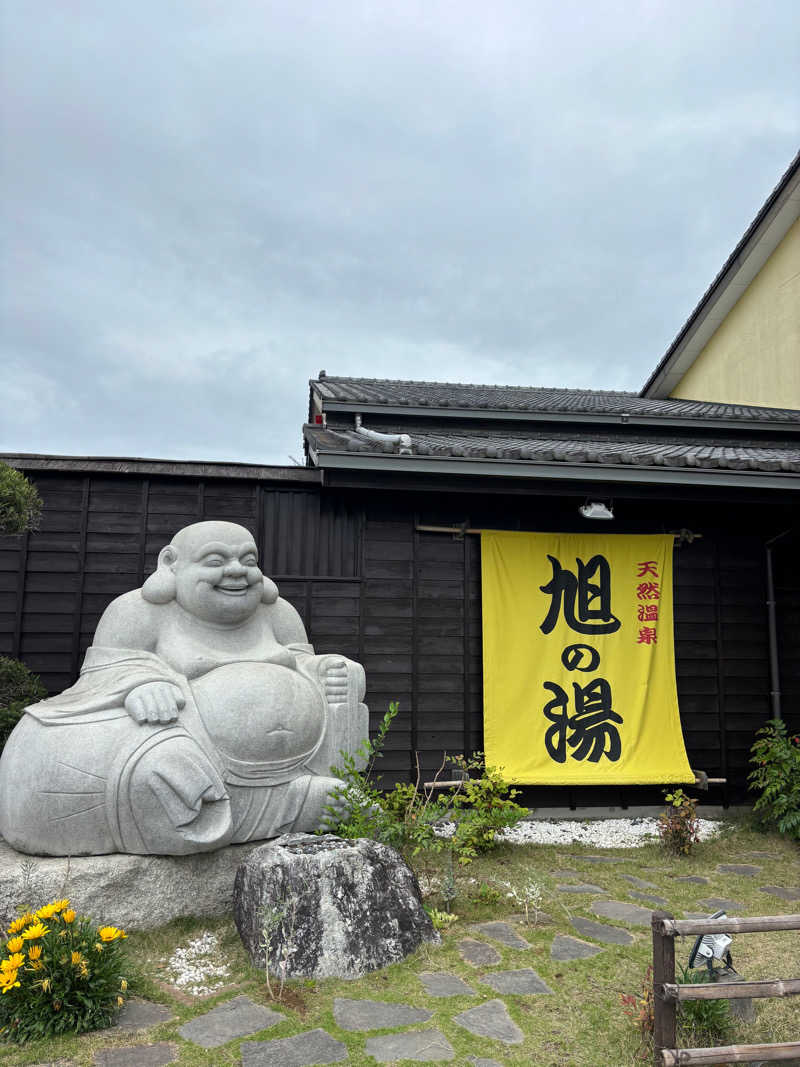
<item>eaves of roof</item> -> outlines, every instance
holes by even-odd
[[[139,458],[60,456],[37,454],[10,453],[0,455],[0,462],[24,472],[45,472],[52,471],[87,474],[123,474],[156,476],[160,475],[307,483],[320,484],[321,472],[305,466],[280,467],[251,464],[196,461],[175,461]]]
[[[462,433],[456,437],[433,434],[412,436],[413,454],[401,454],[387,444],[382,450],[352,432],[305,426],[304,431],[311,461],[318,468],[449,475],[479,475],[506,478],[586,480],[729,487],[739,486],[800,491],[800,448],[788,446],[777,448],[742,441],[714,444],[676,439],[656,440],[651,438],[629,439],[592,435],[563,437],[541,434],[514,439]]]
[[[742,428],[742,416],[714,417],[667,415],[651,415],[622,412],[618,413],[579,411],[559,411],[550,409],[517,411],[480,408],[445,408],[371,404],[367,403],[327,401],[324,406],[325,413],[354,413],[450,420],[463,419],[517,423],[524,422],[562,423],[606,426],[610,424],[665,428],[703,428],[720,430],[726,423],[738,429]],[[797,420],[763,419],[753,416],[747,419],[747,428],[788,433],[800,433],[800,416]]]
[[[800,215],[800,151],[796,156],[700,300],[641,390],[640,397],[656,399],[668,397],[783,238]]]

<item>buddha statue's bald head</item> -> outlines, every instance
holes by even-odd
[[[237,524],[220,521],[206,521],[193,524],[179,531],[160,553],[156,575],[168,596],[148,596],[147,582],[143,590],[144,598],[159,601],[172,598],[189,614],[209,623],[224,626],[237,625],[254,614],[262,600],[273,601],[278,596],[274,584],[264,578],[258,564],[257,546],[249,530]]]

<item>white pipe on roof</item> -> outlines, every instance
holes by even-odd
[[[401,455],[412,455],[411,440],[410,434],[387,434],[365,428],[362,424],[362,418],[360,414],[355,414],[355,430],[359,435],[374,441],[399,446],[398,451]]]

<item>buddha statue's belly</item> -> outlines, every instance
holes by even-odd
[[[219,752],[236,760],[258,763],[299,761],[315,749],[324,730],[324,705],[322,695],[310,681],[296,671],[276,664],[247,662],[222,666],[192,681],[191,686],[203,724]]]

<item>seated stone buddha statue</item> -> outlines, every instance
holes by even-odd
[[[0,763],[0,832],[12,847],[28,854],[65,856],[114,852],[177,855],[214,850],[226,845],[319,828],[341,782],[329,775],[342,750],[354,753],[369,731],[363,667],[338,655],[315,655],[298,614],[259,569],[255,541],[247,529],[229,522],[202,522],[183,528],[159,554],[157,570],[140,588],[113,600],[102,616],[75,686],[28,708],[8,739]]]

